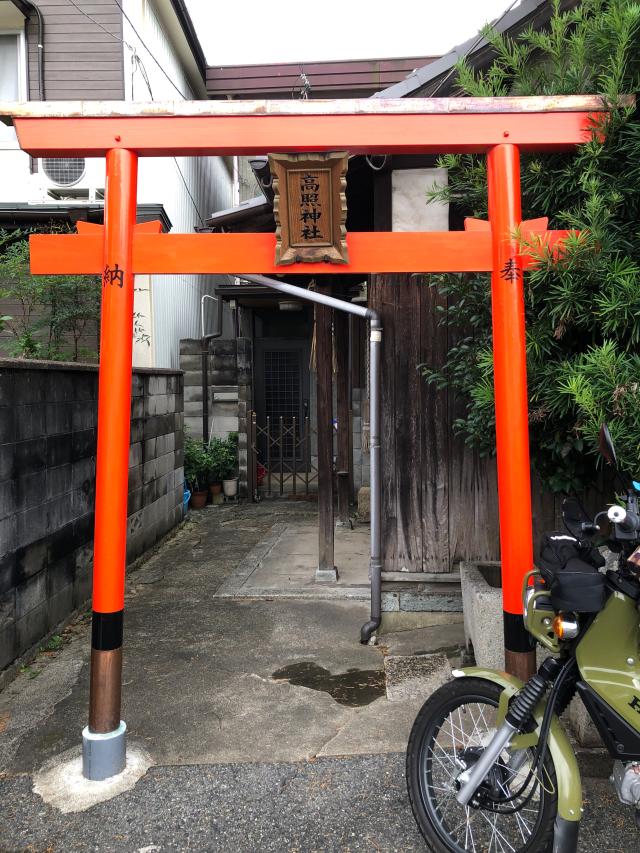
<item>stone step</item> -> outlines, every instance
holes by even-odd
[[[390,587],[386,583],[383,587],[382,596],[382,609],[385,613],[402,611],[411,612],[422,612],[441,611],[462,612],[462,595],[458,584],[429,583],[418,585],[414,588],[400,587]]]

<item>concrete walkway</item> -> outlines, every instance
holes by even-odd
[[[279,525],[304,548],[315,517],[307,504],[267,503],[256,506],[227,506],[196,512],[177,534],[129,576],[125,623],[124,716],[129,728],[131,745],[147,754],[152,766],[131,790],[88,809],[64,814],[32,791],[44,763],[79,752],[81,728],[87,723],[89,618],[79,619],[0,695],[0,851],[281,851],[405,851],[424,849],[408,808],[403,781],[403,755],[410,726],[426,695],[447,676],[463,641],[462,614],[430,613],[427,628],[385,636],[378,648],[358,644],[359,627],[367,619],[368,603],[347,598],[219,596],[224,584]],[[600,782],[595,782],[584,850],[631,850],[637,841],[631,812],[617,808]],[[283,583],[296,572],[286,567]]]
[[[264,598],[275,597],[311,599],[346,599],[370,601],[370,591],[368,578],[370,545],[370,530],[368,525],[358,525],[353,529],[340,527],[335,530],[334,558],[338,573],[338,583],[317,583],[315,577],[318,564],[318,524],[297,519],[295,523],[275,523],[265,538],[243,558],[215,595],[225,598]]]

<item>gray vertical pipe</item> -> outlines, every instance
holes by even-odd
[[[382,494],[381,471],[381,445],[380,436],[381,414],[381,379],[380,366],[382,339],[382,327],[379,314],[375,311],[328,295],[259,275],[237,274],[240,278],[287,294],[303,300],[313,302],[366,319],[370,321],[370,471],[371,505],[370,577],[371,591],[371,619],[362,626],[360,639],[363,644],[368,643],[381,621],[381,572],[382,568],[381,533],[381,498]]]
[[[381,623],[381,579],[382,563],[381,540],[381,510],[382,494],[381,471],[381,442],[380,438],[381,414],[381,382],[380,367],[382,336],[382,328],[379,315],[375,311],[370,312],[370,457],[371,533],[370,581],[371,587],[371,620],[361,627],[361,642],[366,645]]]

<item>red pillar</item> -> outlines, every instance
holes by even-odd
[[[92,636],[89,725],[84,734],[84,775],[91,779],[105,778],[124,768],[125,755],[124,726],[120,719],[121,699],[122,649],[130,428],[134,279],[132,271],[132,247],[136,216],[137,154],[123,149],[112,149],[106,155],[106,171],[104,267],[102,286],[94,552]]]
[[[535,670],[535,659],[522,618],[521,590],[524,575],[533,567],[533,561],[525,324],[523,278],[518,242],[515,233],[521,222],[520,161],[518,147],[504,143],[490,150],[487,160],[489,211],[493,245],[492,298],[495,402],[503,596],[505,653],[506,670],[526,680]]]

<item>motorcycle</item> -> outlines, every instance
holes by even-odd
[[[526,684],[510,674],[474,667],[453,671],[454,679],[432,694],[417,715],[408,743],[406,769],[409,798],[419,828],[430,849],[438,853],[501,853],[576,853],[582,808],[582,788],[575,752],[558,719],[577,693],[615,762],[611,779],[620,801],[635,808],[636,822],[640,830],[640,483],[634,482],[619,501],[590,520],[577,500],[568,499],[562,504],[566,531],[545,534],[536,568],[525,576],[523,587],[523,619],[532,640],[548,652],[537,672]],[[614,567],[604,571],[605,559],[593,542],[605,518],[611,526],[607,544],[616,557]],[[600,452],[615,470],[616,455],[609,431],[604,424],[600,432]]]

